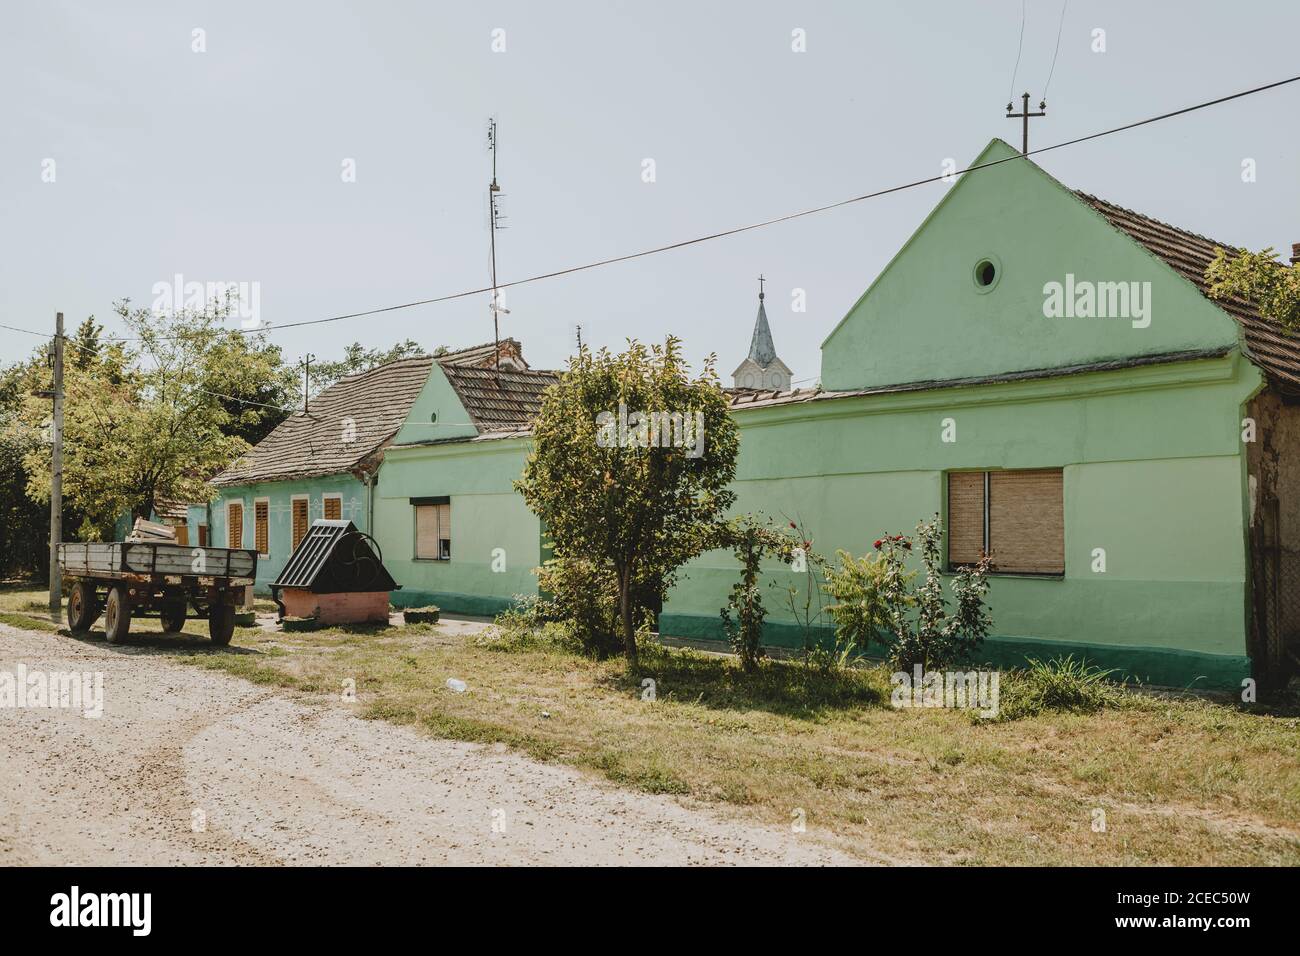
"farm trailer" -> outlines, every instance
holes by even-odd
[[[67,605],[68,625],[73,632],[87,631],[103,611],[108,642],[115,644],[125,641],[132,616],[158,616],[166,632],[180,631],[188,615],[208,620],[210,638],[215,645],[228,645],[234,632],[235,609],[243,588],[255,582],[257,553],[247,549],[197,548],[167,543],[141,542],[61,543],[58,554],[59,569],[72,584]]]

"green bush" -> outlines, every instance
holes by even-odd
[[[1114,670],[1102,670],[1070,655],[1045,662],[1029,658],[1027,668],[1010,672],[1001,691],[998,720],[1007,721],[1035,716],[1050,711],[1089,713],[1095,712],[1115,702],[1115,690],[1106,682]]]

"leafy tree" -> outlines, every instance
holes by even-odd
[[[631,666],[636,667],[637,592],[650,593],[661,600],[680,566],[712,545],[735,495],[727,488],[735,473],[738,433],[710,357],[694,379],[681,355],[679,340],[669,337],[663,345],[648,348],[634,341],[619,355],[581,348],[559,380],[544,393],[541,410],[533,430],[533,449],[515,486],[551,534],[557,555],[579,556],[612,568],[625,653]]]
[[[18,422],[28,364],[20,363],[0,371],[0,579],[11,575],[42,576],[48,564],[48,510],[26,496],[27,472],[24,466],[24,457],[40,447],[40,435],[24,428]]]
[[[1293,335],[1300,331],[1300,265],[1285,265],[1277,260],[1275,250],[1270,246],[1257,253],[1242,249],[1229,252],[1216,246],[1214,258],[1206,268],[1205,277],[1210,284],[1209,296],[1222,300],[1236,298],[1255,303],[1261,314],[1278,322],[1287,334]]]
[[[129,330],[126,340],[101,345],[86,364],[65,361],[64,497],[85,516],[83,536],[107,536],[121,513],[148,517],[159,498],[201,502],[211,496],[207,480],[249,447],[240,430],[255,433],[284,412],[238,401],[245,396],[277,397],[285,380],[279,349],[221,326],[227,306],[160,316],[122,300],[114,309]],[[48,501],[50,474],[48,447],[39,447],[24,454],[28,495],[35,501]],[[27,437],[43,434],[51,412],[48,399],[24,397],[20,418]],[[43,363],[33,363],[27,370],[28,391],[53,387],[50,369]],[[90,354],[72,344],[83,340],[82,330],[68,342],[69,350]],[[87,340],[99,334],[84,325]]]
[[[423,356],[429,354],[420,344],[409,338],[387,349],[367,348],[357,341],[345,347],[343,357],[335,361],[323,361],[313,365],[310,372],[312,393],[317,393],[347,375],[359,373],[389,362],[404,358]],[[440,346],[440,351],[445,353],[446,349]]]

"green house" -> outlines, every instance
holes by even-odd
[[[949,567],[992,553],[997,569],[989,592],[995,631],[985,653],[994,664],[1072,653],[1154,684],[1230,688],[1252,674],[1280,681],[1292,663],[1300,620],[1300,417],[1291,401],[1300,391],[1300,346],[1245,303],[1208,299],[1203,275],[1215,242],[1067,188],[997,139],[974,162],[1008,161],[961,177],[823,343],[821,387],[802,391],[739,393],[733,406],[741,429],[737,508],[803,524],[820,554],[865,553],[883,533],[909,532],[922,517],[943,515]],[[665,604],[660,630],[687,637],[719,639],[718,610],[737,572],[733,558],[717,552],[693,562]],[[774,594],[766,638],[773,644],[798,644],[804,636]],[[780,585],[798,583],[775,567],[769,576]]]
[[[517,375],[551,381],[528,371],[516,340],[506,339],[497,346],[488,344],[432,357],[407,358],[341,379],[313,398],[306,410],[292,414],[239,460],[212,480],[219,496],[207,505],[190,506],[187,522],[191,544],[227,547],[255,547],[260,555],[255,591],[265,593],[316,518],[350,519],[357,528],[374,536],[382,494],[388,490],[386,460],[399,432],[418,434],[423,442],[464,434],[464,410],[446,408],[446,419],[438,420],[439,389],[448,387],[443,369],[467,370],[500,367],[502,376]],[[381,542],[385,561],[412,558],[402,550],[412,548],[415,511],[406,515],[412,534],[406,542],[398,535]],[[534,399],[543,385],[532,389]]]

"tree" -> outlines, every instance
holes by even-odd
[[[28,475],[24,463],[25,456],[41,446],[40,435],[22,427],[18,419],[28,363],[19,363],[0,371],[0,579],[13,575],[36,576],[43,574],[48,564],[48,509],[26,496]]]
[[[1210,284],[1209,295],[1218,300],[1238,298],[1255,304],[1262,315],[1278,322],[1289,336],[1300,332],[1300,264],[1288,266],[1278,261],[1274,249],[1269,247],[1255,253],[1243,249],[1230,252],[1216,246],[1214,258],[1206,268],[1205,277]]]
[[[323,361],[313,366],[311,372],[311,392],[316,393],[348,375],[355,374],[402,358],[417,357],[429,354],[420,344],[411,339],[407,339],[387,349],[367,348],[357,341],[345,347],[343,358],[336,361]],[[445,348],[440,347],[440,351],[445,352]]]
[[[697,377],[691,378],[677,339],[670,336],[663,345],[649,348],[633,341],[622,355],[580,348],[557,383],[546,390],[533,431],[533,449],[515,486],[552,536],[556,555],[586,558],[612,568],[625,654],[632,668],[637,665],[636,624],[638,591],[662,598],[680,566],[712,545],[735,495],[727,487],[734,476],[738,433],[710,356]]]
[[[279,350],[258,336],[246,336],[221,326],[227,307],[214,305],[203,311],[184,310],[167,316],[132,308],[124,299],[114,309],[129,331],[125,340],[111,342],[90,354],[82,341],[100,338],[94,326],[84,324],[67,346],[81,357],[65,362],[64,493],[73,507],[84,514],[83,537],[108,536],[120,514],[148,518],[160,498],[187,501],[206,501],[212,493],[207,481],[249,447],[240,432],[256,433],[284,416],[283,410],[250,405],[248,396],[281,397],[286,380]],[[49,449],[42,444],[24,454],[28,495],[35,501],[49,501]],[[26,395],[20,417],[28,436],[43,434],[50,415],[49,401]],[[28,366],[28,391],[51,387],[51,372],[43,362]]]

